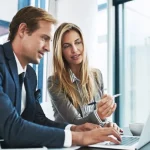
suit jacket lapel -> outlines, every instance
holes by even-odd
[[[9,42],[7,43],[6,43],[3,45],[4,49],[5,56],[8,60],[8,62],[11,74],[13,78],[17,88],[18,86],[19,88],[19,82],[18,73],[17,66],[14,54],[12,48],[11,43]]]
[[[19,78],[18,73],[17,66],[14,54],[12,48],[11,44],[12,43],[8,42],[3,45],[5,56],[8,60],[8,66],[10,70],[10,73],[14,81],[15,85],[15,99],[16,101],[12,103],[14,104],[15,102],[15,106],[18,101],[20,104],[21,100],[20,94],[19,91],[20,93],[19,84]],[[19,114],[20,114],[20,108],[16,108]]]
[[[8,63],[10,71],[11,74],[15,84],[15,97],[16,101],[15,103],[21,102],[20,92],[18,71],[17,68],[17,66],[14,54],[12,48],[11,44],[12,43],[8,42],[3,45],[3,46],[6,59],[8,59]],[[27,117],[26,119],[31,121],[32,119],[33,121],[35,106],[35,102],[34,93],[31,88],[29,79],[28,78],[28,72],[26,72],[25,80],[24,81],[26,92],[26,107],[23,113],[23,115]],[[21,106],[18,108],[16,108],[18,112],[19,116],[20,114],[20,112]]]
[[[30,121],[33,121],[34,120],[35,106],[36,108],[35,101],[34,92],[30,85],[30,82],[28,76],[28,72],[26,72],[25,80],[24,81],[26,92],[26,107],[22,115],[22,117]]]

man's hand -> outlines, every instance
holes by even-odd
[[[117,106],[115,102],[114,104],[113,97],[112,96],[105,94],[104,94],[102,98],[98,104],[97,105],[97,112],[99,116],[102,120],[104,120],[108,117],[112,115],[112,113],[116,110],[116,106]]]
[[[112,142],[116,144],[120,144],[121,140],[120,134],[112,127],[106,127],[102,128],[98,128],[90,131],[80,132],[72,132],[72,145],[76,145],[85,146],[92,144],[95,144],[101,142],[108,141]]]
[[[103,126],[106,127],[112,127],[116,130],[121,134],[123,134],[123,130],[115,123],[111,122],[107,123]]]
[[[92,130],[98,128],[102,128],[100,126],[92,123],[84,123],[86,124],[78,125],[74,125],[71,127],[71,131],[79,132],[83,131],[87,131]]]

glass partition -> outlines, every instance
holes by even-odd
[[[124,14],[124,20],[119,20],[121,25],[122,22],[123,24],[123,28],[121,36],[123,40],[122,41],[122,48],[120,48],[120,90],[122,94],[122,96],[120,99],[120,112],[121,110],[120,117],[120,122],[122,126],[126,126],[131,122],[144,122],[149,114],[150,108],[150,58],[149,60],[150,54],[150,11],[149,7],[150,5],[150,1],[148,0],[137,0],[135,1],[131,1],[127,3],[125,3],[123,8]]]

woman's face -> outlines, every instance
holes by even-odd
[[[62,42],[62,54],[64,58],[68,63],[71,68],[74,66],[81,64],[81,63],[83,59],[83,42],[79,34],[79,33],[74,30],[69,30],[71,31],[66,32],[63,37]]]

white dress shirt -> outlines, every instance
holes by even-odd
[[[26,105],[26,93],[24,83],[24,81],[22,87],[21,100],[21,115],[25,109]],[[15,52],[14,54],[16,61],[18,71],[18,75],[24,72],[25,74],[26,72],[26,66],[25,66],[24,70],[20,63],[16,55],[15,56]]]
[[[72,125],[70,124],[66,126],[64,131],[65,133],[64,147],[71,147],[72,143],[72,135],[70,129]],[[23,82],[22,88],[21,103],[21,115],[25,109],[26,105],[26,93],[24,84]],[[14,52],[15,59],[17,64],[18,74],[18,75],[24,72],[25,74],[26,72],[26,68],[28,67],[25,66],[24,70],[20,63],[16,55],[15,54]]]

